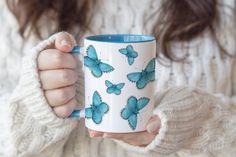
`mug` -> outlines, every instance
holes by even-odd
[[[85,109],[75,110],[71,115],[71,117],[85,118],[85,124],[87,128],[98,131],[105,132],[122,133],[137,132],[146,130],[146,125],[151,116],[154,107],[155,73],[156,39],[152,36],[146,35],[122,34],[110,34],[106,35],[98,35],[86,37],[84,40],[84,45],[83,50],[78,46],[74,47],[71,53],[83,55],[84,68],[85,102]]]

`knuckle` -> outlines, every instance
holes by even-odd
[[[63,54],[63,66],[67,66],[66,67],[71,69],[75,69],[77,65],[76,59],[71,55],[73,54],[65,53],[67,54]]]
[[[76,92],[76,88],[74,84],[73,86],[69,87],[68,91],[70,95],[71,96],[75,96]]]
[[[77,64],[76,58],[75,60],[72,55],[71,58],[71,62],[72,68],[76,68]],[[70,53],[70,55],[71,55],[71,54]]]
[[[73,77],[71,72],[69,71],[71,70],[63,70],[61,73],[61,81],[66,84],[71,83],[71,81],[72,77]]]
[[[64,74],[62,74],[63,76],[62,75],[64,83],[71,84],[72,84],[76,82],[78,78],[77,73],[73,70],[66,69],[65,71],[64,69]]]
[[[68,90],[64,89],[62,89],[58,91],[58,97],[59,101],[64,102],[68,100],[70,94]]]
[[[58,66],[63,64],[64,59],[62,58],[64,58],[63,55],[57,52],[58,53],[54,53],[52,59],[53,57],[54,64]]]

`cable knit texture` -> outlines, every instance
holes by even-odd
[[[3,0],[0,4],[1,13],[0,18],[1,25],[0,34],[0,72],[0,156],[8,157],[43,157],[47,156],[54,157],[135,157],[188,156],[204,157],[221,156],[233,157],[236,153],[236,81],[236,63],[235,59],[222,54],[207,30],[200,36],[190,42],[173,44],[173,50],[179,56],[187,56],[183,62],[172,62],[163,57],[156,65],[156,86],[155,109],[153,113],[159,116],[161,120],[161,127],[159,133],[151,143],[145,147],[133,146],[120,141],[100,138],[89,138],[83,120],[63,119],[58,118],[52,111],[47,102],[42,91],[37,68],[37,59],[38,53],[54,43],[57,34],[49,37],[53,32],[53,23],[45,17],[42,18],[43,34],[46,40],[40,41],[32,34],[23,47],[23,42],[17,31],[17,23]],[[137,4],[137,0],[118,0],[110,1],[100,0],[95,11],[96,15],[91,19],[90,31],[85,32],[85,36],[92,34],[119,33],[138,33],[149,34],[158,15],[157,11],[160,5],[158,0],[140,0]],[[221,24],[217,31],[217,35],[228,53],[235,54],[235,27],[233,23],[235,16],[229,6],[235,4],[233,0],[225,1],[219,0],[218,10],[221,17]],[[84,91],[82,62],[78,59],[78,73],[80,80],[76,83],[77,89],[76,98],[80,106],[84,106]]]

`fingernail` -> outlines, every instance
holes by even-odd
[[[147,127],[147,131],[150,133],[156,133],[154,134],[158,133],[160,126],[160,124],[156,121],[154,121],[150,123]]]
[[[64,39],[61,41],[61,46],[71,46],[71,44],[68,40]]]

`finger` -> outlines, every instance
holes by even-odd
[[[40,77],[42,84],[42,88],[45,90],[55,89],[63,87],[72,85],[76,82],[78,77],[75,71],[68,69],[64,69],[62,70],[53,70],[41,71],[40,73]]]
[[[53,107],[58,106],[65,104],[69,101],[75,96],[76,90],[75,86],[73,85],[71,86],[66,87],[53,90],[47,90],[45,91],[45,95],[48,101],[49,105]]]
[[[63,105],[59,106],[53,108],[54,112],[58,117],[63,118],[69,117],[71,114],[75,109],[77,105],[77,103],[75,99],[70,100],[68,103],[67,103]]]
[[[60,34],[57,38],[55,42],[55,45],[56,49],[57,49],[63,52],[70,52],[74,46],[75,44],[75,40],[69,33],[63,32],[65,33]]]
[[[103,137],[107,138],[111,138],[121,140],[123,140],[125,136],[126,137],[132,135],[131,133],[112,133],[104,132]]]
[[[141,132],[127,133],[114,133],[104,132],[104,136],[102,137],[106,137],[110,138],[123,140],[129,138],[137,137],[142,135],[142,134],[146,132],[147,131],[143,131]]]
[[[56,49],[48,49],[41,52],[38,57],[38,68],[41,70],[46,70],[59,69],[64,68],[75,69],[77,64],[76,59],[70,54],[64,53]]]
[[[103,132],[96,131],[94,130],[88,129],[88,130],[90,137],[102,137],[103,136]]]
[[[157,134],[158,133],[161,126],[161,122],[159,117],[155,115],[156,116],[152,116],[149,121],[146,127],[147,131],[148,132],[152,134]]]
[[[137,146],[145,146],[149,144],[155,137],[155,135],[151,134],[150,134],[146,131],[141,131],[143,132],[129,133],[124,133],[120,134],[114,133],[104,133],[104,136],[102,137],[110,138],[118,140],[121,140],[129,144]]]

